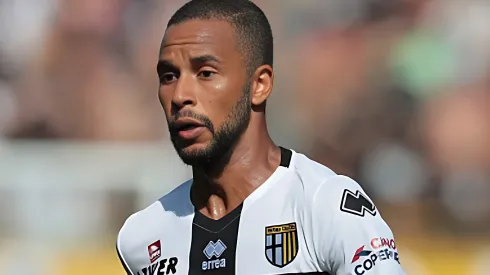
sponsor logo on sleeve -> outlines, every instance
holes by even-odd
[[[385,248],[389,248],[395,250],[396,250],[396,245],[394,239],[386,238],[373,238],[370,243],[371,247],[374,249]]]
[[[150,260],[150,263],[154,263],[161,255],[161,243],[159,239],[158,241],[157,241],[153,243],[148,246],[148,252]]]
[[[370,250],[364,250],[365,246],[364,245],[357,249],[355,253],[351,263],[353,263],[357,261],[362,257],[370,255],[372,251]]]
[[[176,274],[177,271],[176,268],[178,261],[178,257],[165,258],[161,258],[162,254],[161,243],[160,239],[151,244],[147,247],[148,255],[149,255],[150,265],[142,269],[135,274],[140,275],[152,275],[157,274],[159,275]]]
[[[376,216],[377,213],[375,205],[368,199],[368,197],[358,190],[355,193],[345,188],[343,195],[340,208],[341,211],[358,216],[364,217],[368,213],[373,216]]]
[[[369,248],[365,248],[365,244],[356,250],[352,259],[351,263],[355,265],[354,268],[354,274],[359,275],[364,274],[374,268],[378,264],[384,261],[395,261],[400,264],[399,260],[399,256],[396,247],[395,240],[388,238],[373,238],[370,242]]]

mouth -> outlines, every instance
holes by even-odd
[[[201,123],[197,121],[189,119],[178,119],[175,123],[175,129],[180,132],[181,131],[186,131],[194,129],[199,127],[203,127],[205,126]]]
[[[180,137],[181,138],[187,140],[196,139],[199,135],[203,133],[206,128],[205,125],[197,121],[190,119],[178,119],[175,123],[175,127],[176,131]]]

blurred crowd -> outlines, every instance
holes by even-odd
[[[255,2],[264,9],[272,24],[276,47],[275,58],[276,82],[268,113],[269,127],[276,142],[306,154],[336,171],[354,178],[367,190],[397,233],[413,233],[482,234],[490,231],[490,78],[490,0],[261,0]],[[167,139],[165,118],[157,99],[156,65],[160,43],[168,19],[184,0],[0,0],[0,135],[8,142],[27,139],[120,142],[156,142]],[[169,147],[161,152],[162,158],[174,151]]]

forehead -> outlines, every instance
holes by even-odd
[[[172,26],[167,29],[163,39],[160,52],[160,56],[170,58],[177,51],[188,51],[189,55],[210,54],[223,57],[235,54],[238,54],[234,30],[231,24],[223,20],[191,20]]]

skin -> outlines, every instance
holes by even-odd
[[[159,99],[166,115],[173,141],[179,154],[189,156],[210,149],[215,141],[217,131],[235,123],[233,115],[238,105],[249,109],[248,124],[239,137],[233,140],[234,146],[224,155],[208,163],[192,163],[194,181],[191,193],[191,199],[195,207],[204,215],[211,219],[218,220],[236,208],[276,170],[280,162],[280,150],[273,142],[268,133],[265,116],[265,103],[272,90],[274,73],[269,64],[258,67],[251,76],[247,74],[245,59],[237,44],[233,27],[228,22],[221,20],[190,20],[168,28],[163,39],[159,59],[158,73],[160,78]],[[207,124],[206,129],[196,138],[190,141],[180,142],[171,129],[173,121],[180,117],[191,117]],[[244,102],[243,97],[248,86],[250,93]]]

